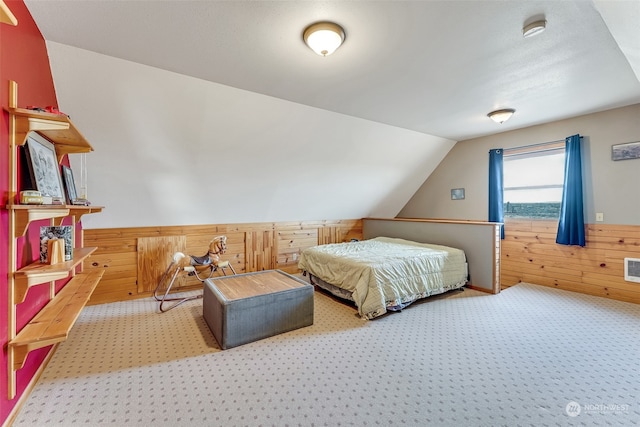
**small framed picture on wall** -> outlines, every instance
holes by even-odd
[[[455,189],[451,189],[451,200],[461,200],[465,199],[465,189],[463,188],[457,188]]]
[[[640,141],[634,142],[612,145],[612,160],[614,161],[632,159],[636,159],[640,158]]]

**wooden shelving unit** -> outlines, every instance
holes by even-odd
[[[82,264],[97,248],[83,246],[82,234],[77,240],[74,227],[73,241],[81,245],[75,248],[72,260],[51,265],[33,262],[18,269],[17,264],[17,239],[25,235],[32,221],[49,220],[51,225],[61,225],[64,218],[70,217],[74,225],[78,223],[83,215],[101,212],[103,208],[98,206],[56,205],[20,205],[15,202],[18,191],[17,168],[18,150],[25,142],[29,132],[37,132],[54,144],[58,161],[68,154],[91,152],[93,148],[66,115],[59,115],[25,109],[17,108],[17,82],[10,82],[9,95],[9,144],[10,148],[9,171],[9,189],[7,210],[9,215],[8,303],[9,309],[7,358],[8,362],[8,399],[14,399],[16,392],[16,371],[22,368],[29,352],[64,341],[81,311],[86,304],[105,271],[100,269],[93,270],[89,273],[82,273]],[[16,305],[22,303],[31,287],[49,283],[50,300],[21,331],[16,331]],[[71,278],[57,294],[54,281]]]

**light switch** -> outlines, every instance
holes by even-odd
[[[604,214],[602,213],[596,213],[596,221],[599,222],[605,221],[604,220]]]

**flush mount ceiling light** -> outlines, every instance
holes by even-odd
[[[327,56],[334,52],[344,41],[345,37],[344,30],[337,24],[330,22],[320,22],[311,25],[304,30],[303,35],[303,39],[308,46],[319,55],[323,56]]]
[[[534,36],[544,31],[546,27],[546,20],[537,20],[523,27],[523,36],[526,38]]]
[[[514,114],[515,110],[513,109],[503,109],[499,110],[493,111],[486,115],[497,123],[501,124],[506,121]]]

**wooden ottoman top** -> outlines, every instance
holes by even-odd
[[[279,270],[268,270],[259,272],[212,278],[209,282],[216,287],[227,300],[235,300],[287,290],[307,286],[306,283]]]

